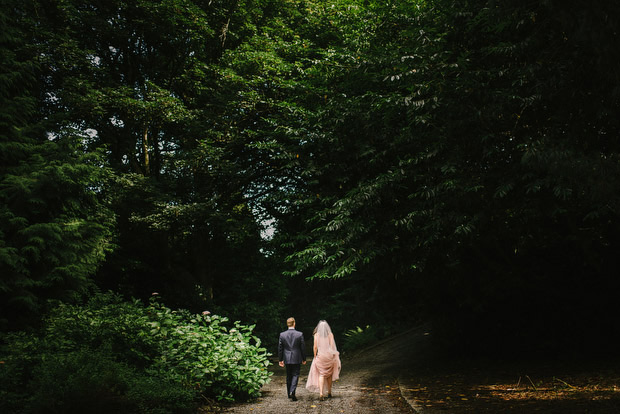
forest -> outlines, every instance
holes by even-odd
[[[252,398],[269,378],[266,368],[289,315],[308,336],[320,318],[328,320],[340,342],[352,348],[421,324],[433,325],[436,351],[468,355],[544,357],[560,354],[612,353],[620,336],[620,219],[620,5],[611,1],[543,0],[0,0],[0,409],[6,412],[80,412],[80,401],[91,399],[94,388],[107,411],[152,413],[191,412],[199,395],[226,400]],[[73,407],[57,398],[71,388]]]

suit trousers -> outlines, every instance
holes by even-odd
[[[300,368],[301,364],[286,364],[286,375],[287,395],[290,397],[295,394],[298,383],[300,372]]]

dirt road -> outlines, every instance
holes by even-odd
[[[366,413],[383,413],[388,414],[415,413],[415,402],[406,400],[406,393],[402,394],[398,379],[401,374],[406,373],[415,365],[417,356],[422,354],[427,337],[423,328],[417,328],[399,334],[351,356],[343,355],[341,379],[333,385],[333,398],[320,402],[317,393],[311,393],[304,388],[311,360],[302,368],[299,386],[297,390],[298,401],[294,402],[286,397],[285,370],[275,363],[271,368],[274,373],[272,381],[263,388],[261,398],[254,402],[229,406],[222,409],[220,413],[276,413],[280,414],[295,413],[349,413],[353,414]]]

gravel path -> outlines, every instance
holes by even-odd
[[[478,359],[446,359],[429,352],[430,334],[423,326],[389,338],[354,355],[346,355],[342,360],[341,380],[335,383],[333,389],[334,398],[320,402],[317,394],[308,392],[305,388],[310,362],[302,368],[296,403],[286,399],[285,370],[275,365],[271,367],[273,374],[272,381],[263,388],[261,398],[249,403],[224,406],[208,405],[198,414],[258,413],[291,414],[337,413],[432,414],[448,413],[461,414],[498,413],[517,414],[538,412],[564,414],[603,414],[620,413],[620,366],[616,359],[605,361],[597,360],[573,361],[573,365],[562,360],[546,362],[537,360],[505,361]]]
[[[280,414],[295,413],[376,413],[395,414],[420,412],[414,401],[408,398],[407,393],[402,394],[399,379],[402,375],[409,376],[424,348],[426,334],[423,328],[416,328],[392,337],[350,357],[343,357],[341,379],[333,384],[333,398],[320,402],[317,393],[311,393],[304,388],[311,361],[302,366],[300,381],[296,394],[299,401],[293,402],[286,397],[285,369],[278,366],[277,362],[270,368],[274,373],[271,382],[261,390],[262,395],[258,400],[243,404],[236,404],[222,408],[221,413],[276,413]]]

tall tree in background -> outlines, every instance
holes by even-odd
[[[228,308],[235,318],[248,317],[259,306],[266,310],[258,315],[273,324],[280,305],[268,303],[272,296],[286,296],[278,268],[265,254],[256,200],[268,192],[269,172],[270,150],[262,143],[268,141],[252,131],[252,126],[263,119],[256,90],[266,88],[251,76],[256,72],[251,54],[261,58],[269,55],[268,46],[258,44],[256,53],[246,43],[255,33],[263,33],[258,24],[279,13],[280,3],[172,0],[127,2],[66,0],[31,2],[26,16],[34,22],[37,47],[45,61],[45,101],[49,119],[59,124],[73,126],[85,134],[84,142],[90,152],[103,151],[114,177],[101,189],[117,219],[116,248],[97,275],[99,286],[142,297],[158,290],[171,306],[184,306],[196,310]],[[229,64],[239,69],[240,75],[228,68]],[[249,306],[238,306],[236,299]]]
[[[98,285],[141,297],[159,290],[172,306],[231,310],[234,318],[261,318],[275,327],[287,291],[279,263],[288,255],[290,288],[309,292],[294,305],[306,309],[317,296],[333,314],[345,315],[338,330],[357,324],[388,322],[392,314],[432,318],[451,331],[478,334],[473,325],[494,333],[531,332],[533,337],[569,335],[572,321],[608,321],[603,314],[616,309],[610,292],[617,288],[618,206],[617,183],[618,87],[617,71],[607,70],[618,62],[616,5],[600,2],[581,7],[578,2],[451,1],[273,0],[260,1],[142,0],[137,1],[35,0],[6,7],[19,17],[5,34],[3,121],[8,125],[6,142],[20,151],[3,151],[3,211],[7,218],[3,238],[16,241],[17,227],[17,194],[52,217],[76,217],[101,227],[81,227],[83,267],[82,280],[96,269],[112,220],[101,201],[116,215],[115,249],[96,274]],[[34,186],[63,165],[57,198],[41,198]],[[25,274],[15,266],[24,262],[9,243],[2,246],[5,263],[16,268],[11,281]],[[275,235],[269,243],[260,236],[266,222]],[[52,245],[57,236],[31,238]],[[105,171],[112,171],[110,180],[100,182]]]
[[[331,17],[343,41],[331,50],[333,61],[317,67],[325,84],[324,105],[314,106],[312,122],[318,129],[302,151],[308,173],[307,197],[296,205],[305,228],[292,243],[303,248],[291,255],[292,273],[314,278],[375,278],[377,286],[389,280],[409,279],[411,300],[423,305],[429,315],[458,335],[470,332],[472,338],[517,333],[533,347],[556,346],[544,339],[579,339],[574,326],[589,327],[594,320],[601,336],[615,334],[608,316],[617,310],[612,294],[617,288],[618,206],[617,183],[620,176],[616,159],[619,98],[617,72],[605,70],[617,62],[617,6],[603,3],[579,7],[575,3],[542,2],[538,3],[492,2],[368,2],[354,25],[344,23],[354,2],[336,2]],[[368,35],[345,37],[367,22]]]
[[[67,124],[62,125],[50,122],[41,106],[42,99],[52,100],[41,85],[42,62],[37,50],[30,41],[32,27],[16,17],[24,17],[24,11],[21,2],[9,2],[0,9],[0,19],[3,29],[0,40],[1,82],[0,103],[0,288],[0,324],[5,328],[19,326],[42,310],[47,299],[72,300],[84,295],[93,284],[92,276],[104,258],[109,245],[113,223],[113,216],[101,203],[99,189],[106,175],[98,153],[85,153],[82,143],[87,137],[80,131]]]

